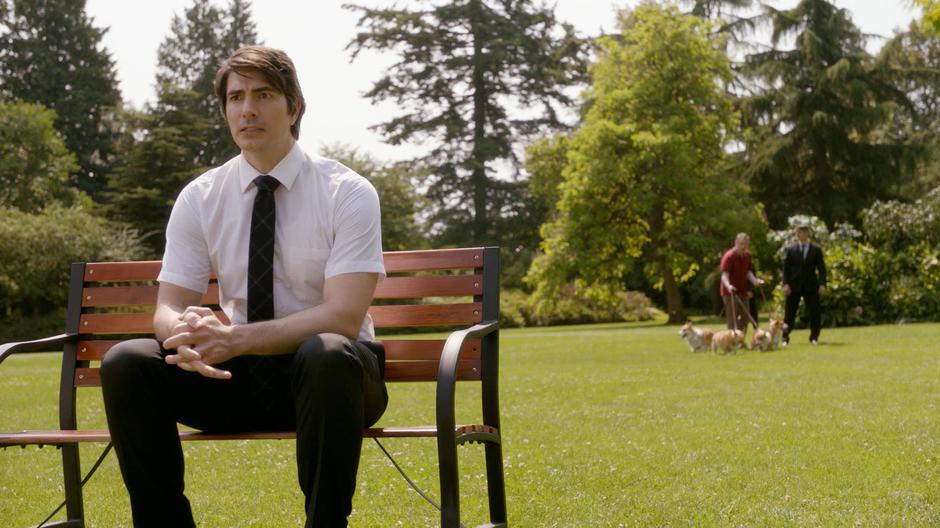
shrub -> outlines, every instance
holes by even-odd
[[[64,306],[67,293],[70,263],[79,261],[136,258],[144,253],[134,230],[112,229],[105,220],[94,216],[83,206],[65,207],[52,204],[35,215],[11,208],[0,208],[0,318],[9,318],[21,315],[35,316]]]
[[[814,241],[821,243],[825,251],[828,274],[827,294],[821,299],[823,324],[827,326],[866,324],[912,320],[934,320],[940,313],[940,249],[937,245],[935,230],[940,213],[940,187],[912,205],[895,202],[878,202],[862,213],[865,230],[865,241],[861,241],[861,234],[850,225],[841,223],[831,232],[816,217],[791,217],[790,225],[807,221],[811,226]],[[791,241],[792,230],[772,232],[769,238],[780,244],[780,255]],[[778,291],[775,295],[777,311],[783,314],[784,296]]]
[[[500,324],[507,327],[532,325],[538,326],[626,321],[639,321],[652,319],[656,312],[647,296],[641,292],[627,291],[616,292],[611,298],[600,298],[578,294],[574,286],[569,284],[560,290],[559,295],[550,301],[539,303],[519,289],[501,291],[500,308]]]

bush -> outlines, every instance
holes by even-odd
[[[34,316],[63,307],[67,296],[70,263],[80,261],[107,260],[137,258],[144,252],[134,230],[114,229],[103,219],[93,215],[82,206],[66,207],[51,205],[35,215],[11,208],[0,208],[0,318],[15,318],[22,315]]]
[[[537,303],[521,290],[505,290],[501,292],[500,307],[500,324],[505,327],[561,325],[623,321],[640,321],[652,319],[656,313],[649,298],[641,292],[627,291],[617,292],[611,299],[602,299],[576,294],[574,286],[568,285],[562,289],[559,295],[550,302]]]
[[[878,202],[862,213],[865,230],[865,241],[861,241],[861,234],[848,224],[840,224],[831,232],[816,217],[791,217],[791,226],[801,222],[810,222],[814,240],[824,247],[828,275],[827,294],[821,299],[823,326],[837,326],[918,320],[936,320],[940,314],[940,250],[934,237],[927,236],[936,229],[940,200],[940,189],[936,189],[915,204],[903,204],[896,202]],[[792,230],[772,233],[770,239],[780,244],[781,252],[791,242]],[[778,313],[783,313],[784,296],[778,291],[774,296]]]

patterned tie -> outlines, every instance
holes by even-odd
[[[250,230],[248,274],[247,321],[252,322],[274,319],[273,281],[273,266],[275,235],[276,213],[274,193],[280,182],[272,176],[260,175],[254,181],[257,191],[253,206]]]
[[[254,181],[257,191],[253,206],[250,230],[248,272],[247,322],[252,322],[269,320],[274,318],[273,287],[273,263],[275,238],[276,210],[274,193],[279,185],[279,180],[267,175],[260,175]],[[263,408],[269,411],[274,408],[275,402],[271,395],[278,378],[278,363],[276,356],[261,355],[254,356],[250,369],[250,389],[253,399]]]

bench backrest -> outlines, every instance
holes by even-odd
[[[454,329],[497,319],[499,302],[499,251],[496,247],[390,252],[383,253],[388,276],[376,287],[375,304],[368,309],[375,323],[377,335],[386,345],[386,381],[431,381],[436,379],[439,360],[444,341],[437,339],[406,339],[382,334],[383,330],[398,328],[429,329]],[[155,280],[162,264],[158,261],[102,263],[76,263],[72,265],[66,332],[79,334],[78,342],[64,349],[60,407],[63,412],[63,427],[74,427],[74,411],[75,387],[99,386],[98,363],[110,347],[123,339],[152,336],[152,319],[158,286]],[[471,340],[465,347],[458,370],[458,380],[482,380],[481,358],[485,355],[481,340]],[[213,279],[202,303],[214,308],[225,322],[224,314],[218,309],[218,288]]]

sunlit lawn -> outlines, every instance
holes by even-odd
[[[794,334],[794,345],[781,351],[720,356],[690,353],[672,326],[619,324],[502,331],[501,397],[510,525],[526,527],[647,526],[940,526],[940,353],[940,323],[825,330],[818,348],[805,344],[806,330]],[[187,489],[200,527],[301,526],[302,497],[296,484],[292,441],[205,443],[187,444]],[[61,501],[60,456],[52,447],[0,450],[0,527],[35,526]],[[438,513],[411,491],[374,445],[365,443],[351,527],[434,526]],[[0,430],[55,427],[59,358],[45,354],[31,357],[15,357],[0,365]],[[129,526],[129,507],[112,454],[85,489],[85,504],[90,527]],[[385,440],[385,444],[420,485],[437,497],[436,455],[433,440]],[[433,424],[432,387],[424,384],[393,388],[391,407],[382,424]],[[464,523],[470,526],[487,521],[480,446],[461,448]],[[82,390],[82,426],[104,427],[98,391]],[[477,392],[463,389],[464,422],[479,419]],[[84,445],[83,466],[87,469],[104,445]]]

